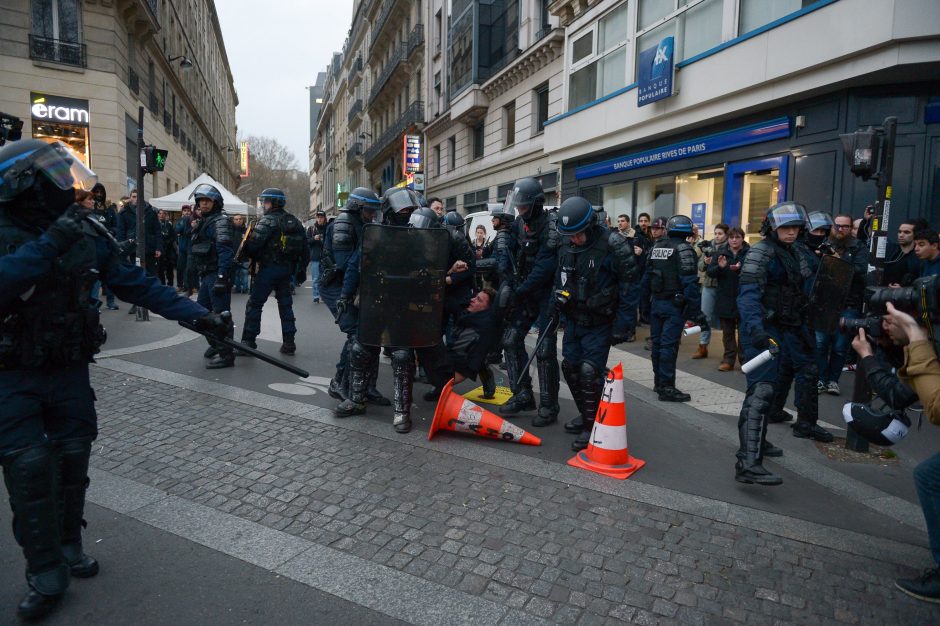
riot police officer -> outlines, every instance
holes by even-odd
[[[463,313],[473,296],[473,283],[476,261],[474,252],[465,232],[465,218],[455,210],[446,212],[441,222],[452,238],[450,248],[454,256],[451,261],[461,260],[468,265],[468,271],[457,272],[449,274],[445,278],[444,301],[444,323],[442,328],[450,340],[450,332],[457,320]]]
[[[231,310],[231,273],[235,250],[232,221],[223,211],[224,202],[221,194],[213,185],[203,183],[197,186],[193,192],[199,214],[198,223],[194,224],[191,242],[189,261],[195,268],[199,279],[198,304],[217,313]],[[211,342],[204,356],[211,359],[206,365],[206,369],[219,369],[234,366],[235,354],[231,347]]]
[[[340,329],[347,336],[337,366],[337,371],[330,383],[328,390],[329,396],[342,401],[348,399],[348,370],[349,354],[358,324],[358,306],[351,306],[358,288],[358,265],[364,225],[374,221],[381,202],[376,193],[362,186],[353,190],[338,217],[327,226],[321,259],[320,288],[321,296],[333,315]],[[387,406],[391,403],[376,388],[379,360],[375,359],[370,366],[364,401],[381,406]],[[354,415],[363,412],[357,408],[346,405],[342,412]],[[337,309],[337,303],[342,299],[343,312]]]
[[[26,558],[27,593],[18,607],[19,617],[33,620],[49,612],[67,589],[70,577],[93,577],[100,569],[96,560],[83,552],[82,534],[88,464],[92,446],[98,431],[88,364],[106,338],[96,308],[89,304],[89,292],[99,276],[120,298],[148,308],[168,318],[195,322],[198,327],[224,333],[224,321],[145,274],[141,268],[120,263],[117,248],[107,230],[75,208],[68,209],[74,198],[73,184],[88,189],[97,179],[64,145],[29,139],[9,143],[0,149],[0,426],[0,458],[13,515],[13,533]]]
[[[637,270],[633,247],[619,234],[610,232],[588,200],[575,196],[564,201],[558,210],[558,233],[569,241],[560,248],[555,285],[555,301],[565,322],[561,369],[577,406],[579,416],[565,424],[565,431],[579,434],[571,446],[575,451],[585,449],[589,443],[602,390],[608,355],[614,337],[623,337],[626,332],[627,300],[622,286],[633,282]]]
[[[810,336],[811,329],[806,328],[807,284],[812,275],[807,259],[793,245],[808,220],[804,206],[791,202],[782,202],[769,209],[761,227],[762,240],[750,248],[741,269],[740,287],[737,303],[741,319],[740,337],[746,360],[750,360],[768,348],[777,352],[777,357],[752,370],[747,376],[748,388],[738,421],[740,443],[735,468],[735,479],[740,482],[774,486],[781,484],[782,479],[763,468],[762,461],[765,455],[767,420],[781,361],[791,361],[798,391],[815,384],[816,366]]]
[[[296,352],[295,337],[296,332],[295,317],[292,309],[291,276],[299,286],[306,280],[306,263],[309,256],[309,249],[303,226],[296,217],[285,211],[287,197],[279,188],[267,188],[258,196],[265,214],[253,228],[245,244],[247,253],[259,266],[250,293],[246,307],[245,320],[241,342],[256,349],[256,338],[260,331],[262,309],[270,294],[274,290],[281,322],[282,336],[281,353],[291,355]]]
[[[692,321],[707,329],[707,323],[701,311],[696,254],[686,239],[692,234],[692,221],[686,216],[678,215],[670,218],[665,227],[667,236],[656,241],[650,251],[644,281],[648,281],[649,290],[652,297],[651,314],[651,356],[654,373],[654,389],[660,401],[683,402],[690,400],[691,396],[675,387],[677,354],[684,322]]]
[[[505,202],[505,212],[517,211],[518,217],[512,226],[515,245],[515,263],[513,279],[513,297],[503,341],[507,371],[512,385],[513,397],[501,407],[500,413],[510,415],[535,409],[531,377],[522,370],[527,360],[524,340],[529,330],[538,319],[540,332],[552,334],[542,341],[536,356],[539,381],[539,408],[533,426],[546,426],[556,421],[559,409],[558,400],[559,374],[556,343],[553,330],[548,324],[548,315],[560,241],[555,222],[555,214],[544,211],[545,196],[541,186],[534,178],[524,178],[516,181]],[[521,374],[522,380],[516,385]]]

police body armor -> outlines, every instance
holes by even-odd
[[[590,246],[580,248],[569,244],[563,248],[560,258],[560,283],[563,290],[570,294],[567,300],[560,308],[567,318],[579,326],[594,327],[610,324],[615,316],[618,299],[618,289],[616,283],[602,289],[597,288],[597,278],[604,259],[610,252],[609,241],[604,232],[592,232],[594,241]]]
[[[808,300],[803,289],[803,282],[810,277],[810,270],[806,259],[795,250],[785,248],[766,239],[753,245],[748,251],[741,272],[741,283],[758,282],[762,285],[762,302],[766,321],[774,324],[795,327],[803,326]],[[768,269],[775,256],[787,275],[785,281],[767,280]]]
[[[341,211],[332,224],[331,250],[324,249],[321,258],[321,286],[328,286],[343,278],[346,261],[360,244],[362,237],[363,222],[359,212]]]
[[[515,267],[516,284],[523,282],[534,266],[536,258],[542,246],[549,246],[556,249],[560,246],[561,240],[554,223],[557,214],[544,212],[527,223],[522,219],[517,219],[513,224],[513,228],[516,229],[518,248],[516,252]]]
[[[683,293],[684,289],[681,279],[683,275],[692,275],[697,273],[695,253],[690,244],[683,240],[667,237],[656,242],[651,249],[646,270],[650,272],[650,291],[656,299],[672,299]]]
[[[233,231],[231,220],[220,210],[202,218],[196,230],[193,234],[189,255],[189,262],[193,264],[200,276],[218,272],[218,256],[216,242],[232,241]],[[211,224],[215,224],[215,239],[211,238],[207,232]]]
[[[90,304],[91,288],[98,279],[95,231],[89,224],[84,229],[87,236],[73,245],[66,253],[53,261],[52,271],[27,290],[8,307],[0,312],[0,369],[38,369],[48,367],[61,367],[91,361],[107,337],[100,323],[98,310]],[[21,246],[38,238],[41,233],[24,227],[0,212],[0,257],[13,253]]]
[[[256,225],[252,232],[252,238],[264,241],[264,245],[257,258],[262,266],[279,265],[292,267],[299,262],[303,262],[302,258],[305,240],[305,231],[297,218],[283,210],[274,210],[263,216]]]

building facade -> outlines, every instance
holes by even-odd
[[[559,167],[550,162],[544,150],[544,125],[548,118],[562,112],[564,32],[557,27],[559,20],[548,13],[548,0],[463,0],[457,1],[429,0],[427,18],[431,38],[428,43],[427,119],[424,164],[427,194],[441,198],[447,208],[454,208],[465,214],[486,209],[487,202],[502,202],[516,179],[531,176],[541,180],[549,205],[558,205]]]
[[[342,72],[343,55],[335,52],[331,62],[327,67],[325,74],[323,102],[317,125],[317,132],[312,149],[313,163],[310,172],[312,182],[311,186],[315,188],[318,196],[318,205],[314,208],[323,210],[330,215],[336,214],[343,203],[343,183],[346,173],[346,164],[339,151],[346,134],[346,123],[341,112],[345,99],[344,88],[345,82]]]
[[[315,170],[316,158],[316,141],[318,124],[324,102],[326,76],[326,72],[318,72],[314,85],[308,86],[309,106],[309,132],[308,155],[309,189],[310,194],[309,201],[309,211],[311,216],[321,207],[320,196],[320,180]]]
[[[144,106],[144,141],[169,151],[165,171],[145,177],[145,197],[161,196],[179,190],[205,171],[229,188],[236,189],[238,172],[235,113],[238,102],[213,0],[5,0],[0,36],[0,110],[24,119],[23,136],[63,141],[94,170],[115,200],[136,185],[138,106]]]
[[[846,166],[839,134],[881,124],[888,115],[898,117],[891,224],[906,216],[940,217],[940,16],[940,4],[929,0],[782,0],[774,3],[761,0],[555,0],[550,7],[565,27],[565,64],[562,112],[546,121],[545,146],[551,161],[562,165],[564,196],[579,194],[604,207],[610,215],[648,213],[653,216],[688,215],[708,232],[719,222],[742,226],[754,241],[766,209],[778,201],[792,198],[811,209],[856,214],[877,198],[876,184],[855,178]]]

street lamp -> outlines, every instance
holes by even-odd
[[[179,60],[179,65],[181,69],[187,70],[193,68],[193,62],[189,58],[184,55],[177,55],[179,56],[168,57],[168,62],[172,63],[177,60]]]

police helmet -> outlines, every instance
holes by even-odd
[[[408,221],[408,225],[413,228],[424,229],[436,228],[440,227],[440,219],[436,213],[431,209],[427,207],[419,207],[411,213]]]
[[[194,190],[191,196],[195,199],[198,207],[199,201],[205,198],[210,199],[213,203],[213,211],[220,210],[224,207],[224,201],[220,192],[212,185],[204,183],[197,186]]]
[[[528,220],[539,215],[545,202],[545,195],[541,185],[537,180],[531,177],[527,177],[515,181],[513,188],[507,195],[504,204],[504,211],[511,213],[514,209],[522,219]]]
[[[49,143],[36,139],[25,139],[8,143],[0,149],[0,201],[7,202],[32,189],[38,184],[40,188],[49,191],[58,190],[62,198],[69,196],[74,201],[73,188],[90,190],[97,181],[97,176],[72,154],[66,145],[58,141]],[[68,203],[62,209],[67,208]]]
[[[420,202],[415,191],[405,188],[393,188],[386,191],[381,203],[382,212],[386,223],[397,225],[406,225],[408,216],[415,210],[421,207]]]
[[[287,199],[286,195],[281,189],[275,188],[265,188],[258,197],[263,208],[265,202],[270,201],[272,205],[272,209],[280,209],[285,207]]]
[[[843,408],[843,417],[849,428],[865,439],[877,445],[890,446],[895,444],[906,436],[911,424],[909,419],[903,411],[882,411],[874,409],[867,404],[857,403],[846,403]]]
[[[419,206],[424,207],[429,207],[429,203],[427,199],[424,195],[419,192],[415,192],[415,194],[418,198]]]
[[[560,234],[566,236],[570,236],[575,235],[584,231],[596,223],[596,213],[594,207],[585,199],[579,196],[575,196],[567,199],[562,203],[558,211],[557,229]]]
[[[444,226],[451,230],[462,229],[465,225],[465,218],[456,210],[445,212],[445,214],[441,219]]]
[[[766,235],[782,227],[794,226],[803,227],[807,225],[807,213],[805,207],[801,204],[790,201],[786,201],[777,204],[770,208],[762,224],[760,234]]]
[[[488,211],[491,217],[492,218],[499,219],[502,225],[511,225],[514,220],[514,214],[510,212],[506,212],[504,209],[504,205],[499,203],[488,203]]]
[[[813,231],[819,229],[831,230],[834,224],[833,220],[829,214],[821,211],[813,211],[808,214],[806,229],[809,231]]]
[[[674,215],[666,223],[665,227],[668,236],[672,236],[687,237],[693,235],[693,222],[688,216],[682,215]]]
[[[357,187],[350,193],[344,208],[345,211],[352,212],[360,212],[361,210],[372,211],[378,210],[381,205],[381,201],[377,194],[370,189],[363,187]]]

